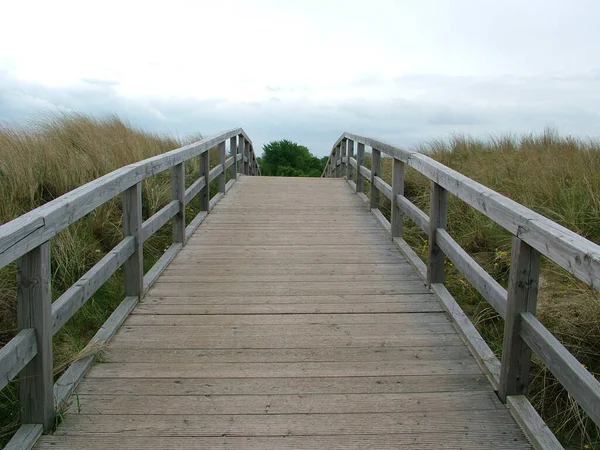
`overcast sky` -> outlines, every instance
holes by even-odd
[[[600,137],[600,2],[596,0],[378,0],[178,1],[19,1],[3,2],[0,35],[0,121],[20,122],[48,110],[71,111],[98,115],[114,112],[132,124],[156,132],[184,136],[197,131],[207,135],[242,125],[259,149],[266,141],[287,138],[308,146],[314,154],[325,155],[343,130],[369,135],[408,147],[455,132],[482,136],[501,133],[540,132],[549,125],[563,133],[591,137]]]

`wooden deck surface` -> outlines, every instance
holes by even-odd
[[[391,241],[364,204],[342,179],[263,178],[243,177],[219,203],[131,315],[76,392],[66,416],[53,436],[43,436],[35,447],[41,449],[226,449],[301,449],[483,448],[530,449],[525,437],[497,396],[436,300]]]

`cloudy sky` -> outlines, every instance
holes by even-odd
[[[479,136],[502,133],[540,132],[548,125],[563,133],[589,137],[600,137],[600,3],[596,0],[361,0],[293,0],[101,1],[3,1],[0,34],[0,121],[21,122],[47,111],[73,111],[97,115],[114,112],[132,124],[149,130],[183,136],[197,131],[207,135],[242,125],[258,148],[270,140],[287,138],[308,146],[315,154],[325,155],[343,130],[369,135],[408,147],[457,132]]]

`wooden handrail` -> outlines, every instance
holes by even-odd
[[[90,344],[103,344],[113,335],[135,305],[206,217],[209,212],[238,178],[238,168],[244,175],[259,175],[260,171],[251,140],[241,128],[236,128],[151,158],[125,166],[84,185],[9,222],[0,226],[0,269],[16,260],[18,271],[17,290],[17,304],[20,332],[0,350],[0,390],[20,372],[21,415],[25,424],[41,424],[45,433],[49,432],[54,424],[55,406],[61,407],[91,365],[96,351],[73,363],[53,386],[52,337],[120,267],[124,266],[125,298],[94,337]],[[50,250],[49,241],[61,231],[101,205],[122,194],[124,239],[120,242],[53,303],[50,294]],[[172,175],[172,201],[142,223],[142,181],[169,168]],[[173,243],[148,272],[144,275],[143,262],[143,243],[170,220],[173,224]],[[185,186],[185,162],[196,157],[200,157],[200,176],[186,191]],[[196,195],[201,197],[201,211],[186,228],[185,207]],[[209,150],[218,147],[218,164],[210,171]],[[210,199],[210,181],[218,179],[218,193]],[[226,160],[226,146],[229,141],[231,157]],[[230,170],[231,180],[226,184],[226,169]],[[23,425],[24,432],[33,425]]]
[[[600,426],[600,384],[535,317],[540,255],[544,255],[596,290],[600,290],[600,246],[516,202],[420,153],[405,150],[379,140],[344,132],[333,147],[322,177],[339,177],[346,165],[348,172],[355,168],[358,181],[347,180],[357,193],[363,195],[363,179],[370,180],[371,192],[370,205],[372,211],[387,230],[392,233],[392,238],[427,281],[462,332],[498,393],[501,400],[515,407],[514,414],[532,414],[533,408],[524,406],[523,394],[528,393],[530,354],[533,350],[596,424]],[[505,290],[472,258],[459,245],[445,229],[447,202],[447,193],[453,194],[510,232],[514,237],[509,289]],[[444,258],[450,259],[457,268],[505,320],[503,357],[501,365],[443,285]],[[409,165],[431,181],[431,210],[429,216],[404,197],[403,165]],[[429,264],[426,269],[416,254],[401,237],[398,215],[406,215],[415,222],[420,229],[429,235]],[[393,180],[391,186],[379,177],[380,153],[393,157]],[[393,227],[379,210],[378,195],[379,191],[391,200]],[[344,160],[340,150],[357,144],[357,158]],[[365,145],[372,148],[372,171],[363,165]],[[541,422],[540,417],[517,417],[518,422],[533,427]],[[547,439],[558,445],[554,437],[544,436],[541,440]],[[347,154],[354,154],[354,147]]]

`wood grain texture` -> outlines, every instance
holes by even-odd
[[[4,450],[30,450],[36,443],[43,431],[43,428],[41,424],[23,424],[7,444],[4,448]]]
[[[173,200],[145,221],[142,224],[142,241],[145,242],[157,231],[176,215],[179,210],[179,200]],[[186,204],[189,202],[186,196]],[[186,195],[187,197],[187,190]]]
[[[78,387],[78,403],[74,401],[54,436],[41,439],[39,446],[108,447],[218,448],[224,444],[236,448],[420,448],[442,448],[446,442],[457,448],[477,448],[497,442],[496,448],[530,448],[523,434],[496,396],[480,367],[435,298],[363,202],[342,179],[259,178],[242,176],[204,221],[104,349],[101,358]]]
[[[125,291],[125,296],[136,296],[141,299],[144,291],[143,280],[144,275],[143,258],[142,217],[142,188],[141,182],[134,185],[124,192],[122,197],[123,211],[123,231],[124,237],[130,237],[134,239],[134,251],[123,264]]]
[[[4,388],[33,358],[37,353],[37,343],[34,329],[29,328],[22,330],[3,347],[0,350],[0,390]]]

